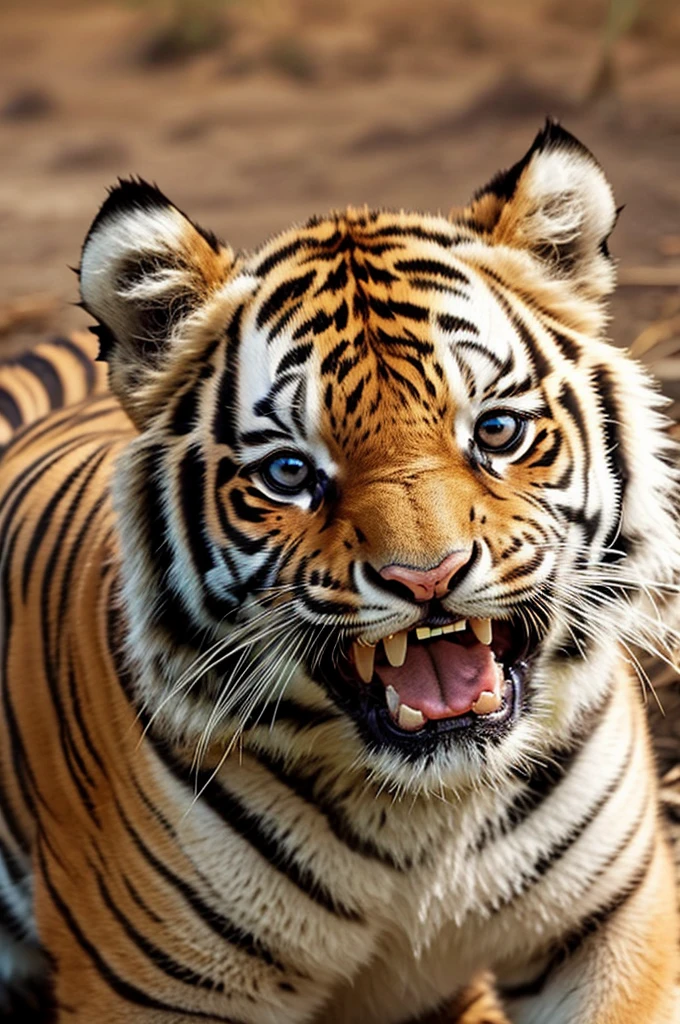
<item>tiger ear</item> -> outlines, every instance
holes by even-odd
[[[607,240],[615,224],[617,212],[611,187],[598,163],[588,149],[556,122],[548,120],[523,158],[507,171],[500,172],[483,188],[476,193],[462,217],[490,234],[492,244],[527,250],[555,276],[569,282],[586,297],[600,299],[612,290],[614,283],[614,267],[607,248]]]
[[[83,246],[80,268],[80,286],[82,305],[99,323],[93,330],[100,340],[99,358],[109,363],[111,388],[135,420],[136,396],[143,388],[144,383],[164,367],[171,349],[181,341],[183,325],[225,281],[234,262],[233,253],[212,235],[192,222],[156,188],[141,180],[120,180],[110,193],[91,225]]]

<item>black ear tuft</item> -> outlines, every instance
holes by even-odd
[[[571,151],[590,161],[596,167],[601,167],[590,150],[556,120],[547,117],[544,126],[536,135],[530,147],[523,157],[509,169],[499,172],[483,187],[477,191],[473,197],[473,202],[485,195],[491,194],[505,201],[513,199],[520,177],[536,154],[560,150],[566,153]]]
[[[115,338],[111,331],[104,324],[98,324],[93,326],[88,327],[89,332],[93,334],[98,340],[99,344],[99,349],[95,359],[99,362],[107,362],[110,355],[116,343]]]
[[[96,215],[90,227],[83,244],[83,250],[94,232],[106,221],[120,214],[125,214],[134,211],[148,211],[170,209],[175,209],[190,222],[215,253],[219,252],[222,244],[215,234],[197,224],[172,203],[156,185],[148,182],[142,178],[133,176],[129,178],[119,178],[117,184],[109,188],[109,194]]]

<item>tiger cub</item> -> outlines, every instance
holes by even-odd
[[[660,609],[680,569],[673,460],[655,387],[640,367],[603,338],[614,269],[606,244],[617,215],[610,187],[590,151],[550,121],[523,158],[448,217],[350,208],[287,230],[250,255],[236,254],[142,180],[121,181],[111,191],[84,240],[79,283],[108,367],[110,391],[100,393],[85,373],[79,395],[66,391],[65,346],[47,346],[28,372],[52,412],[37,422],[10,366],[1,378],[9,442],[0,461],[0,689],[0,993],[7,1019],[28,1020],[18,1002],[49,986],[58,1024],[167,1024],[199,1020],[239,1024],[404,1024],[428,1019],[547,1024],[672,1024],[677,1021],[678,933],[671,859],[659,817],[656,777],[631,645],[663,643]]]

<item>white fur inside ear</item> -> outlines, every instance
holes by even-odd
[[[135,259],[153,261],[154,256],[161,257],[172,252],[181,253],[186,245],[187,229],[192,227],[183,215],[172,206],[166,208],[133,210],[112,216],[96,227],[86,243],[82,254],[80,283],[82,296],[91,313],[105,321],[116,320],[121,298],[149,298],[178,287],[186,278],[186,273],[179,270],[170,270],[165,262],[156,273],[151,272],[146,279],[141,279],[123,292],[118,291],[116,285],[121,265]]]
[[[558,148],[536,153],[521,177],[519,200],[527,203],[523,232],[529,244],[563,246],[578,241],[579,251],[597,250],[614,226],[616,211],[612,190],[599,166],[586,154],[576,149]]]

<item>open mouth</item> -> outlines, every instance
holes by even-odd
[[[539,640],[521,623],[502,620],[453,618],[431,615],[412,629],[383,637],[374,643],[361,638],[354,640],[339,658],[336,652],[331,666],[328,660],[320,667],[325,683],[340,706],[356,720],[365,736],[373,745],[392,746],[419,754],[447,736],[491,737],[509,729],[521,709],[528,666]]]

